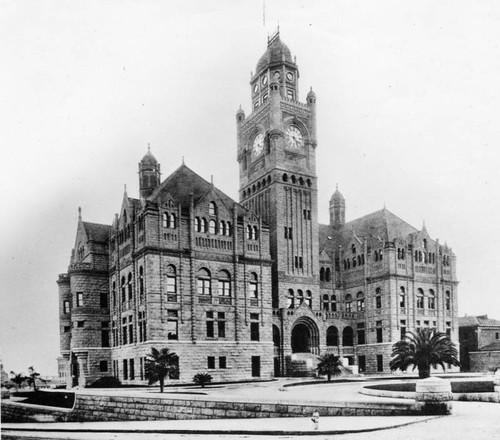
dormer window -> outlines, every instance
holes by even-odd
[[[209,215],[213,216],[217,215],[217,208],[215,202],[210,202],[209,207]]]

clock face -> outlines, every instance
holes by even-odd
[[[292,81],[293,79],[293,73],[291,72],[287,72],[286,76],[289,81]]]
[[[286,133],[286,137],[288,145],[293,148],[298,148],[302,146],[303,144],[303,140],[301,131],[295,126],[292,125],[287,128]]]
[[[281,72],[279,71],[275,71],[273,75],[275,75],[273,76],[279,80],[281,79]]]
[[[267,85],[268,81],[268,79],[267,75],[263,77],[262,78],[262,83],[264,86]]]
[[[264,147],[264,135],[263,133],[259,133],[255,138],[253,143],[253,147],[252,152],[255,157],[259,156],[263,151]]]

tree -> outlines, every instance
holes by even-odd
[[[16,373],[12,371],[9,373],[13,376],[12,377],[10,380],[15,384],[17,390],[18,389],[19,389],[23,383],[27,380],[27,377],[22,373]]]
[[[390,364],[390,369],[394,371],[398,369],[405,371],[411,365],[413,365],[413,369],[418,368],[420,379],[430,377],[430,372],[431,366],[435,368],[439,365],[445,370],[445,364],[459,366],[458,353],[455,345],[445,333],[436,332],[434,329],[425,328],[419,329],[415,332],[407,332],[404,338],[393,345],[392,358]]]
[[[37,391],[36,383],[36,379],[39,378],[40,374],[36,372],[32,366],[30,366],[29,369],[28,381],[28,385],[32,385],[35,392]]]
[[[341,369],[342,363],[339,356],[332,354],[326,354],[321,356],[319,362],[317,366],[317,370],[320,375],[327,375],[328,381],[331,381],[331,375],[335,376],[340,375],[342,371]]]
[[[198,385],[199,385],[203,388],[204,388],[206,384],[210,383],[212,380],[212,376],[208,373],[197,373],[193,378],[193,382]]]
[[[150,385],[158,381],[160,385],[160,392],[163,392],[164,388],[164,383],[166,376],[175,377],[178,373],[178,356],[167,348],[166,347],[159,350],[153,347],[152,346],[151,351],[146,357],[145,362],[145,376],[148,380]]]

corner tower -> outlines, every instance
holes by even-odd
[[[142,159],[139,164],[139,182],[140,194],[141,198],[145,198],[152,194],[155,188],[159,187],[161,180],[160,165],[157,161],[153,154],[151,152],[148,144],[148,150]]]
[[[236,113],[237,127],[237,156],[240,174],[240,199],[242,204],[256,213],[269,225],[271,254],[274,261],[273,272],[273,307],[286,308],[291,290],[305,292],[312,297],[311,301],[318,301],[318,230],[317,207],[317,183],[315,162],[316,136],[316,95],[310,90],[306,103],[299,102],[299,69],[287,45],[281,42],[279,31],[268,40],[267,49],[258,62],[255,74],[251,74],[250,89],[252,104],[252,113],[246,117],[241,109]]]

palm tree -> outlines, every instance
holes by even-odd
[[[321,375],[327,375],[328,381],[331,381],[331,377],[332,375],[336,376],[341,374],[342,370],[341,369],[342,363],[339,356],[332,354],[326,354],[320,357],[319,362],[317,366],[318,373]]]
[[[458,353],[454,343],[449,338],[445,333],[436,332],[434,329],[426,328],[419,329],[415,332],[407,332],[404,338],[393,345],[392,358],[390,364],[390,369],[394,371],[398,369],[405,371],[411,365],[413,365],[413,369],[418,368],[420,379],[430,377],[430,372],[431,366],[435,368],[439,365],[445,370],[445,364],[459,366]]]
[[[23,382],[25,382],[27,378],[23,373],[16,373],[13,371],[12,371],[9,373],[13,376],[12,377],[10,380],[16,385],[16,389],[19,389]]]
[[[208,373],[197,373],[193,378],[193,382],[198,385],[199,385],[203,388],[204,388],[206,384],[210,383],[212,380],[212,376]]]
[[[151,353],[146,356],[145,365],[145,376],[148,380],[150,385],[158,381],[160,384],[160,392],[163,392],[164,388],[164,381],[167,376],[174,377],[178,372],[178,356],[165,347],[159,350],[153,347],[151,349]]]
[[[32,366],[30,366],[29,369],[28,381],[28,385],[33,385],[33,388],[35,392],[37,391],[36,380],[38,377],[39,379],[40,374],[36,372]]]

